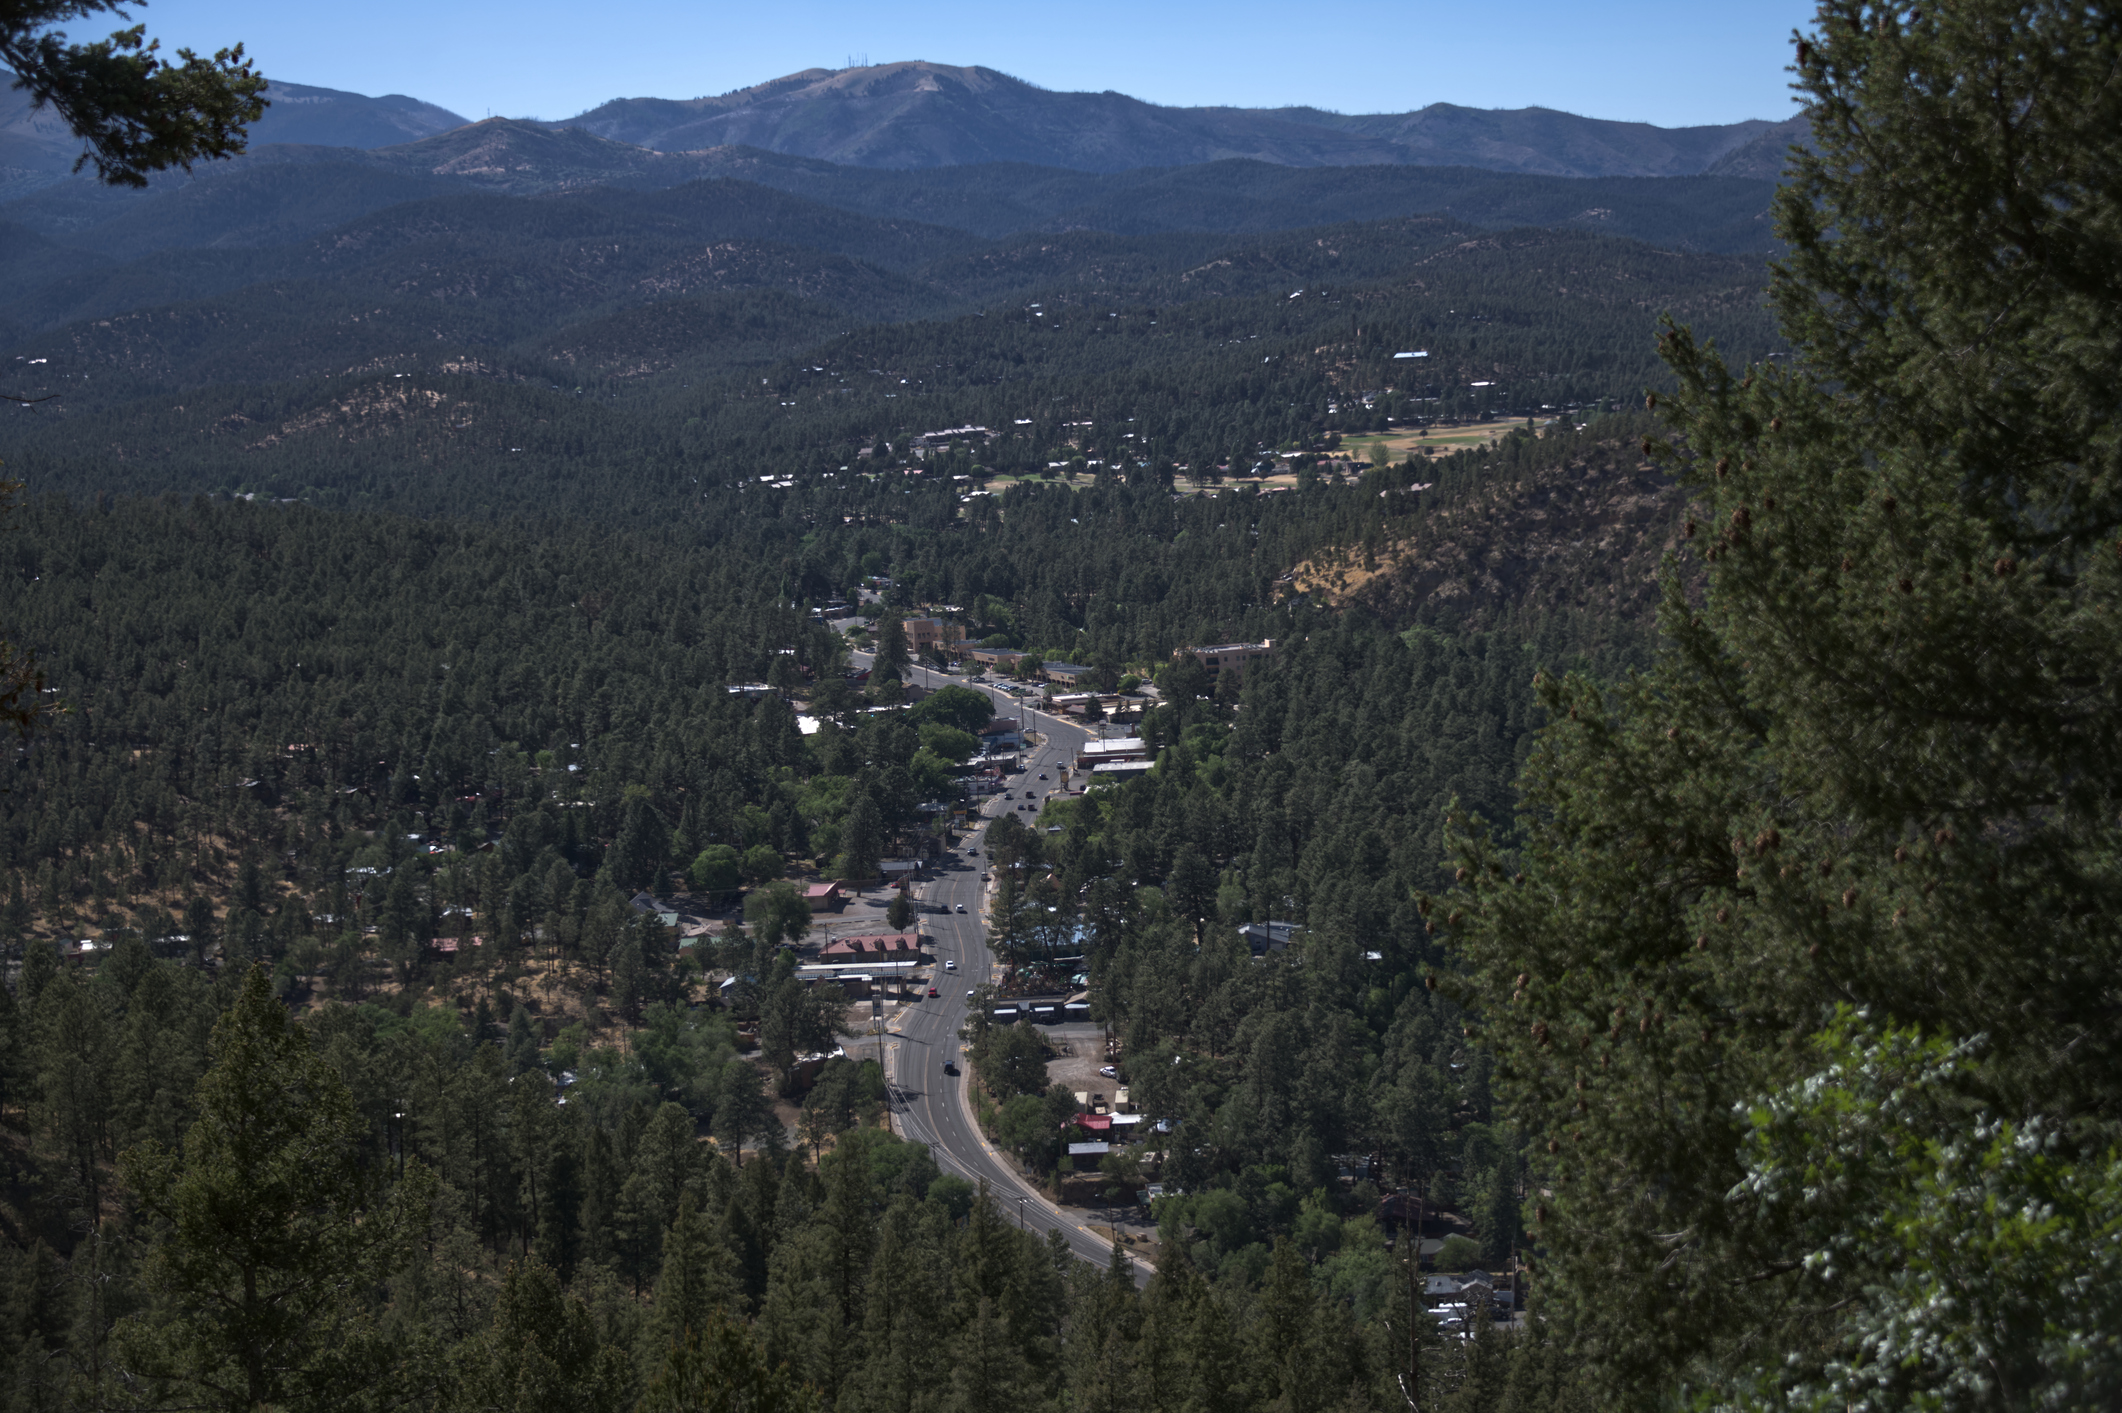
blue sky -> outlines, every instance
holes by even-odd
[[[908,59],[993,67],[1055,90],[1115,90],[1163,104],[1313,105],[1351,112],[1405,111],[1436,101],[1495,108],[1541,105],[1596,117],[1680,125],[1790,116],[1788,34],[1811,17],[1810,0],[1319,0],[1269,5],[1256,0],[969,4],[954,0],[781,0],[780,4],[622,0],[587,6],[542,0],[155,0],[135,13],[166,46],[210,49],[241,40],[269,76],[372,94],[404,92],[475,118],[493,114],[561,119],[619,95],[682,98],[724,92],[806,68]],[[73,26],[76,40],[107,33],[109,22]]]

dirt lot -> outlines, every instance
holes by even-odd
[[[1094,1025],[1070,1025],[1043,1028],[1050,1046],[1057,1054],[1049,1059],[1047,1068],[1050,1082],[1064,1084],[1073,1092],[1103,1093],[1109,1104],[1118,1081],[1098,1074],[1098,1069],[1109,1062],[1104,1058],[1102,1029]]]

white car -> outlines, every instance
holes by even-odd
[[[1115,1066],[1108,1065],[1100,1067],[1099,1072],[1100,1075],[1107,1078],[1117,1078],[1117,1070]]]
[[[947,959],[944,964],[946,972],[954,972],[956,969],[956,961]]]

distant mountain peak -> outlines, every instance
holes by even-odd
[[[1666,176],[1698,174],[1778,126],[1765,121],[1677,128],[1586,118],[1546,107],[1488,111],[1439,103],[1404,113],[1344,115],[1313,108],[1166,107],[1117,93],[1051,92],[993,69],[912,60],[844,69],[809,69],[720,95],[683,99],[616,99],[558,124],[665,153],[739,146],[872,168],[925,168],[992,162],[1020,162],[1093,171],[1176,166],[1240,157],[1289,166],[1454,165],[1556,176]]]

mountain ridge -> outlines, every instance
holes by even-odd
[[[320,147],[370,150],[413,141],[465,125],[468,120],[442,107],[398,93],[375,97],[351,92],[274,80],[264,93],[269,105],[263,117],[249,128],[250,147]],[[27,93],[11,85],[12,73],[0,67],[0,201],[19,197],[62,181],[72,172],[83,146],[60,115],[50,108],[36,109]],[[184,179],[183,173],[164,173],[153,179],[166,185]]]
[[[739,145],[863,167],[927,168],[1006,160],[1100,172],[1246,158],[1294,166],[1459,165],[1551,176],[1693,176],[1781,125],[1768,119],[1678,128],[1587,118],[1553,109],[1484,110],[1440,103],[1401,113],[1344,115],[1313,108],[1167,107],[1117,93],[1054,92],[992,69],[911,60],[851,69],[809,69],[724,94],[687,99],[617,98],[556,124],[658,151],[678,152]]]

